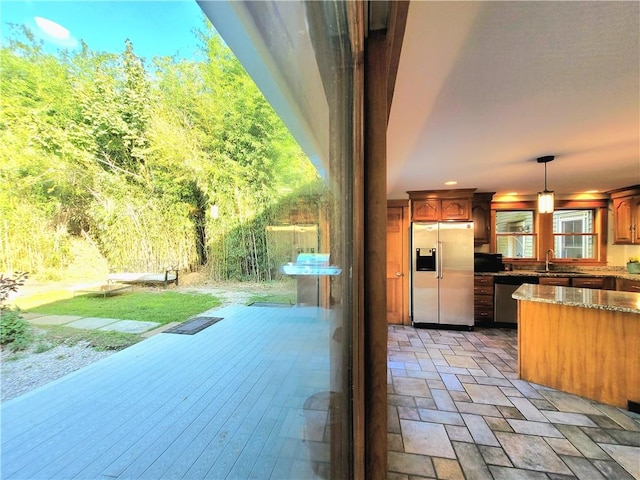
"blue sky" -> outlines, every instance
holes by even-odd
[[[139,56],[149,58],[156,56],[176,56],[184,58],[192,58],[197,48],[197,41],[192,29],[202,29],[204,16],[195,0],[147,1],[106,0],[100,1],[50,1],[0,0],[0,15],[3,44],[10,33],[6,23],[25,24],[45,42],[48,51],[52,51],[60,46],[72,49],[74,44],[82,38],[92,51],[123,52],[125,39],[129,38],[133,44],[135,53]]]

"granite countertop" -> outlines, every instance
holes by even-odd
[[[522,276],[545,277],[597,277],[595,278],[612,277],[621,278],[640,281],[640,274],[632,274],[627,272],[626,269],[596,269],[592,270],[588,269],[565,271],[560,270],[556,271],[552,270],[548,272],[535,270],[523,270],[518,270],[494,272],[476,272],[475,275],[480,276]]]
[[[606,310],[616,312],[623,312],[640,314],[640,293],[626,292],[583,288],[565,287],[546,285],[523,284],[513,293],[512,297],[517,300],[528,301]]]

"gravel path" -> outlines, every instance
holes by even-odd
[[[32,350],[14,353],[4,348],[0,355],[1,367],[0,378],[1,402],[6,401],[30,391],[112,354],[116,351],[97,351],[85,344],[79,344],[72,346],[60,345],[41,353],[37,353]]]

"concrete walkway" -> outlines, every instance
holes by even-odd
[[[145,337],[149,337],[157,333],[161,332],[178,324],[180,322],[173,322],[163,325],[157,322],[95,317],[85,317],[70,315],[59,315],[32,313],[24,313],[22,316],[30,323],[36,326],[49,326],[54,325],[89,330],[99,330],[114,331],[126,333],[141,334]]]

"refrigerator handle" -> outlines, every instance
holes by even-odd
[[[438,246],[438,254],[437,263],[438,261],[437,269],[437,273],[436,278],[442,279],[443,277],[443,242],[439,241],[437,242]]]

